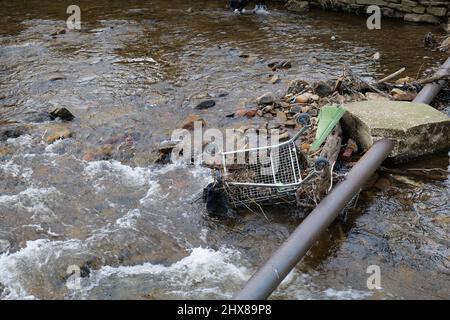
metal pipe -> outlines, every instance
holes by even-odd
[[[443,80],[436,82],[425,85],[425,86],[416,97],[412,102],[419,103],[430,104],[436,96],[440,91],[446,82],[446,80]],[[435,75],[436,77],[442,76],[446,76],[450,74],[450,56],[446,61],[438,70]]]
[[[319,205],[315,208],[286,241],[272,256],[267,262],[248,282],[241,292],[240,291],[233,299],[240,300],[260,300],[268,298],[281,282],[319,238],[321,234],[325,231],[347,204],[361,188],[364,183],[377,169],[390,153],[394,147],[394,143],[388,139],[383,139],[374,144],[371,148],[352,169],[348,174],[345,180],[335,187],[329,195],[319,203]]]

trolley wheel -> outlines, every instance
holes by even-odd
[[[310,125],[310,115],[305,113],[303,114],[299,114],[296,118],[296,123],[300,125],[306,126]]]
[[[329,164],[328,160],[322,157],[320,157],[316,159],[314,163],[314,167],[316,171],[321,171],[327,167],[329,166]]]

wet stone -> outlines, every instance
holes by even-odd
[[[267,93],[263,95],[258,98],[257,99],[257,104],[260,105],[266,105],[274,103],[276,100],[276,98],[274,94],[270,92]]]
[[[195,109],[202,110],[211,108],[215,106],[216,104],[217,103],[213,100],[207,100],[200,102],[195,108]]]
[[[53,120],[58,118],[64,121],[71,121],[75,118],[74,116],[68,109],[64,108],[58,108],[50,112],[50,116]]]

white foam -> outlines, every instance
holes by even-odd
[[[91,281],[90,285],[84,288],[83,296],[88,297],[90,291],[108,281],[108,280],[116,282],[123,278],[130,278],[138,276],[150,276],[150,281],[161,279],[170,294],[196,295],[208,292],[212,292],[216,295],[225,298],[229,298],[234,293],[225,289],[231,284],[239,286],[252,275],[246,267],[236,265],[240,259],[240,252],[226,248],[216,251],[212,249],[199,247],[192,249],[191,254],[179,261],[169,266],[157,265],[149,263],[133,266],[124,266],[116,267],[106,266],[95,272],[91,277]]]
[[[116,225],[117,225],[122,228],[124,228],[135,229],[136,221],[137,218],[141,216],[141,213],[139,209],[135,209],[128,211],[124,216],[116,220]]]
[[[30,187],[25,190],[17,194],[13,195],[4,195],[0,196],[0,204],[3,204],[10,208],[15,208],[20,211],[21,210],[33,214],[32,219],[39,217],[37,216],[50,217],[55,217],[53,211],[49,208],[47,204],[51,197],[59,194],[57,190],[53,187],[47,188],[40,188]]]
[[[47,269],[40,271],[41,269],[51,267],[54,260],[59,258],[63,253],[70,254],[70,251],[80,252],[82,247],[82,242],[77,240],[61,241],[50,241],[46,239],[40,239],[33,241],[27,241],[26,247],[12,254],[4,254],[0,255],[0,282],[6,287],[1,298],[3,299],[35,299],[36,297],[30,294],[27,288],[28,284],[32,285],[36,280],[31,277],[35,277],[42,272],[42,276],[47,277],[49,281],[52,276]]]
[[[93,180],[98,189],[102,190],[104,188],[100,183],[103,179],[108,178],[116,180],[119,178],[117,182],[129,187],[141,187],[149,182],[150,174],[150,168],[132,167],[122,164],[118,161],[114,160],[111,161],[93,161],[88,163],[84,170],[84,174]]]
[[[13,177],[20,177],[26,179],[24,180],[28,180],[30,179],[32,174],[33,174],[33,170],[30,168],[24,168],[14,163],[13,160],[11,160],[2,165],[0,165],[0,170],[4,172],[7,175],[9,175]]]
[[[324,293],[327,297],[340,300],[359,300],[366,299],[372,296],[372,292],[366,291],[355,290],[350,288],[346,290],[338,290],[331,288],[324,290]]]

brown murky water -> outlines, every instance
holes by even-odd
[[[159,166],[152,164],[152,152],[189,113],[199,113],[206,121],[208,127],[228,128],[242,125],[242,121],[226,118],[226,114],[244,106],[251,106],[257,96],[269,90],[282,95],[291,79],[300,78],[309,80],[326,79],[338,75],[345,64],[361,75],[369,78],[389,74],[406,64],[409,75],[415,76],[440,64],[443,55],[422,49],[422,36],[429,31],[440,33],[436,27],[385,20],[381,31],[367,31],[364,18],[317,11],[301,15],[288,13],[275,5],[268,16],[236,16],[225,10],[223,1],[77,1],[82,11],[82,30],[50,36],[65,27],[66,9],[73,1],[1,1],[0,44],[0,198],[0,261],[0,294],[3,299],[26,298],[50,299],[71,298],[101,299],[230,298],[300,222],[291,212],[266,211],[266,218],[261,214],[244,214],[239,221],[225,222],[207,218],[203,204],[194,201],[210,179],[210,171],[202,167],[177,164]],[[363,193],[347,224],[336,223],[274,294],[274,299],[367,299],[450,298],[449,181],[431,181],[388,176],[390,182],[383,191],[371,190]],[[267,80],[271,73],[266,61],[279,58],[292,60],[293,69],[280,72],[281,83],[272,86]],[[48,121],[45,113],[56,107],[68,107],[77,118],[69,124]],[[366,287],[368,265],[380,265],[382,290],[371,291]],[[72,265],[80,266],[82,279],[79,290],[67,288],[67,268]],[[437,167],[447,171],[447,153],[411,167]],[[209,95],[216,100],[218,105],[206,111],[193,111],[194,104]],[[48,144],[47,138],[62,128],[72,131],[71,138]],[[381,53],[381,61],[374,61],[370,58],[376,51]]]

